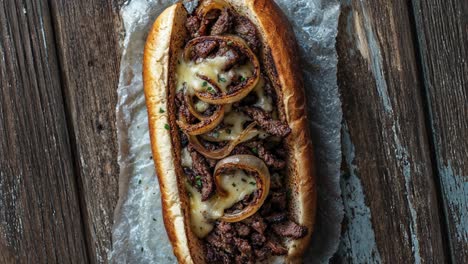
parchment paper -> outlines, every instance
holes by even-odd
[[[114,214],[113,247],[109,257],[111,263],[177,263],[163,226],[161,211],[160,194],[151,154],[146,111],[142,83],[142,61],[143,49],[147,34],[156,17],[175,0],[131,0],[122,7],[122,16],[126,33],[122,41],[123,51],[119,87],[118,86],[117,121],[119,144],[119,154],[118,159],[120,167],[119,188],[119,201]],[[340,132],[342,114],[336,79],[337,58],[335,48],[335,40],[340,6],[338,0],[276,0],[292,23],[301,49],[303,70],[313,142],[315,146],[318,180],[318,208],[317,223],[310,248],[306,254],[305,263],[326,263],[336,250],[339,242],[341,221],[343,216],[343,209],[339,182],[341,157]]]

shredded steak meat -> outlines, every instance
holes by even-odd
[[[217,249],[211,246],[212,245],[208,245],[204,248],[206,248],[206,257],[207,263],[219,263],[228,264],[232,263],[231,258],[228,254],[227,254],[221,249]]]
[[[201,191],[201,186],[197,185],[196,181],[196,177],[195,173],[192,169],[188,168],[183,168],[184,173],[187,177],[191,185],[195,187],[198,191]]]
[[[251,256],[252,252],[252,248],[248,242],[247,240],[235,237],[234,240],[236,246],[239,251],[240,251],[242,255],[247,256]]]
[[[253,229],[257,232],[263,235],[267,226],[262,217],[257,213],[245,220],[243,221],[245,222]]]
[[[218,44],[214,41],[207,40],[199,43],[196,45],[195,46],[193,50],[192,58],[204,58],[208,57],[209,54],[217,48]]]
[[[206,241],[213,246],[231,254],[234,253],[235,249],[234,239],[235,235],[235,231],[232,227],[232,225],[228,223],[220,222],[211,233],[207,236]]]
[[[270,215],[265,217],[265,220],[269,223],[277,223],[285,221],[288,217],[286,212],[276,212]]]
[[[193,165],[193,169],[196,174],[201,177],[202,187],[201,186],[202,201],[205,201],[209,199],[215,190],[213,177],[209,169],[206,159],[199,153],[195,150],[191,144],[189,144],[188,147],[192,160]]]
[[[286,137],[292,131],[287,124],[278,120],[273,120],[269,114],[261,109],[256,107],[244,107],[243,110],[246,114],[256,121],[265,131],[273,135],[281,137]]]
[[[235,21],[234,32],[244,39],[246,40],[250,47],[254,52],[256,52],[260,46],[260,42],[258,36],[256,28],[252,22],[248,19],[246,17],[240,16],[236,16]]]
[[[275,255],[286,255],[288,251],[287,250],[287,249],[280,244],[280,243],[270,239],[270,240],[267,241],[266,246],[270,249],[272,254]]]
[[[225,10],[222,10],[221,14],[211,29],[211,35],[220,35],[229,31],[232,26],[233,20],[228,9],[223,9]]]
[[[234,224],[238,235],[241,237],[247,237],[250,233],[251,232],[249,226],[243,223],[239,222],[238,222]]]
[[[260,249],[254,249],[254,253],[257,258],[257,260],[261,261],[266,259],[268,258],[268,254],[271,252],[269,248],[268,247],[264,247]]]
[[[307,233],[307,228],[303,226],[301,226],[292,221],[286,221],[288,222],[281,223],[277,223],[272,225],[272,228],[275,233],[283,237],[290,237],[296,239],[298,239],[304,237]]]
[[[231,155],[241,155],[243,154],[248,155],[252,155],[252,153],[250,149],[246,146],[242,145],[239,145],[235,147],[231,153]]]
[[[178,108],[178,114],[184,116],[184,117],[190,125],[196,121],[196,119],[190,112],[188,108],[184,102],[184,93],[183,91],[179,91],[176,95],[176,105]]]
[[[227,58],[227,61],[223,69],[224,71],[228,71],[230,69],[242,60],[242,58],[240,54],[236,51],[232,49],[228,49],[223,55]]]
[[[261,247],[265,244],[266,240],[266,238],[263,234],[257,233],[256,232],[251,235],[251,242],[253,246],[257,248]]]
[[[185,26],[186,24],[186,27],[190,33],[192,37],[195,37],[200,27],[200,21],[198,17],[196,16],[189,16],[187,20]]]
[[[270,151],[265,148],[265,143],[262,141],[254,141],[248,144],[248,145],[256,149],[259,157],[264,160],[265,164],[274,169],[282,169],[286,166],[286,162],[284,160],[277,157]]]

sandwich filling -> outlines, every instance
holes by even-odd
[[[190,224],[193,233],[203,241],[206,261],[210,263],[251,263],[268,259],[272,255],[286,255],[288,251],[283,243],[289,239],[300,239],[308,233],[307,228],[296,223],[288,214],[290,194],[286,186],[288,174],[288,151],[285,139],[289,136],[291,130],[286,120],[281,99],[281,91],[267,67],[275,67],[261,62],[269,48],[264,47],[259,38],[258,30],[249,19],[239,14],[224,1],[202,1],[196,10],[188,16],[185,27],[190,34],[183,49],[178,55],[175,78],[175,113],[180,147],[178,155],[190,206]]]

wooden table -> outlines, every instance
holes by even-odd
[[[344,110],[343,139],[343,176],[342,185],[345,210],[342,241],[333,263],[468,263],[468,2],[464,0],[351,0],[343,7],[337,42],[339,61],[338,79]],[[71,1],[65,0],[0,0],[0,263],[106,263],[110,247],[113,210],[117,200],[118,176],[115,106],[121,48],[118,40],[122,33],[122,22],[119,16],[120,1],[106,0]]]

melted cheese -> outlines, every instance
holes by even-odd
[[[194,106],[196,111],[200,113],[202,113],[208,109],[210,105],[207,103],[200,100],[198,101],[194,104]]]
[[[204,202],[201,201],[201,194],[195,189],[187,183],[186,187],[190,195],[190,207],[191,221],[190,223],[193,231],[198,237],[203,238],[213,229],[213,222],[223,216],[224,210],[230,208],[236,203],[242,200],[247,196],[253,193],[256,189],[255,178],[246,174],[241,170],[237,170],[230,174],[221,175],[221,185],[227,191],[227,196],[221,197],[216,194],[209,200]]]
[[[242,77],[247,78],[252,77],[254,69],[252,63],[248,62],[243,65],[237,65],[235,66],[227,72],[222,70],[229,61],[227,57],[223,56],[211,57],[213,58],[200,59],[196,61],[185,61],[182,55],[180,55],[176,69],[177,91],[183,89],[185,83],[189,91],[193,93],[193,90],[200,91],[206,91],[211,85],[197,76],[199,75],[203,75],[214,81],[224,93],[231,83],[233,79]]]
[[[265,86],[265,82],[263,78],[260,78],[258,83],[256,86],[253,91],[256,93],[258,99],[256,103],[254,105],[262,109],[267,112],[271,112],[273,109],[272,98],[266,95],[265,92],[264,88]]]
[[[181,164],[184,168],[185,167],[191,168],[193,163],[192,164],[192,159],[190,154],[187,148],[188,147],[186,147],[182,149],[181,154]]]

